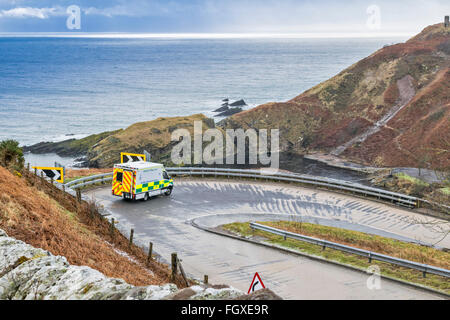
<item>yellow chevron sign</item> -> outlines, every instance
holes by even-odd
[[[125,163],[139,161],[146,161],[146,158],[145,154],[140,154],[128,153],[122,152],[121,155],[121,163]]]
[[[64,183],[64,168],[60,167],[31,167],[37,170],[39,170],[47,177],[61,183]]]

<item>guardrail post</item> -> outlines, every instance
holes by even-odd
[[[172,271],[171,276],[171,280],[172,282],[175,281],[176,276],[177,272],[177,261],[178,261],[177,257],[177,253],[172,253],[171,258],[171,267]]]
[[[153,244],[151,241],[149,244],[149,248],[147,260],[147,266],[152,259],[152,256]]]
[[[134,229],[131,229],[130,233],[129,246],[130,248],[133,243]]]
[[[369,252],[368,261],[370,264],[372,261],[372,256],[371,252]]]
[[[422,272],[423,278],[426,278],[426,272],[427,274],[426,270],[426,269]]]

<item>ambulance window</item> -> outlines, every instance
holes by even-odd
[[[163,171],[163,178],[165,179],[169,179],[169,176],[166,171]]]
[[[118,172],[117,175],[116,180],[117,182],[121,182],[122,183],[123,178],[123,174],[122,172]]]

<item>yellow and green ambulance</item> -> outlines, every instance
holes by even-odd
[[[168,196],[171,194],[173,187],[173,180],[166,171],[162,164],[143,161],[137,161],[114,165],[112,188],[112,194],[127,199],[136,200],[140,199],[147,200],[151,197],[162,194]]]

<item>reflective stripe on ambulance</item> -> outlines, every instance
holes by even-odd
[[[171,185],[173,185],[173,179],[169,179],[171,180],[165,180],[155,181],[143,184],[136,186],[136,194],[137,194],[149,191],[156,190],[169,187]]]

